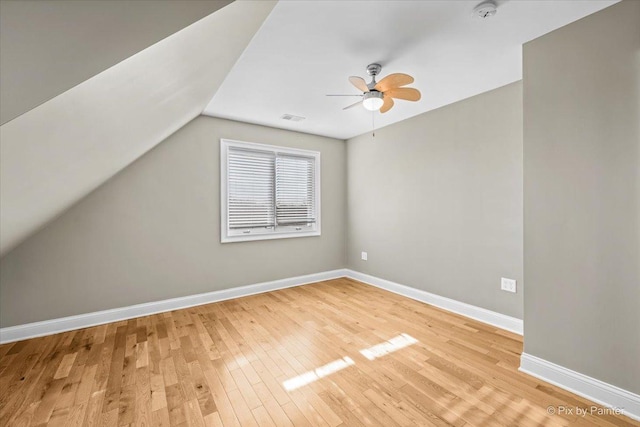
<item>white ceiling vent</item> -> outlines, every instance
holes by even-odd
[[[305,117],[297,116],[289,114],[283,114],[285,115],[281,116],[281,119],[290,121],[297,122],[304,120],[305,120]]]
[[[497,13],[497,4],[493,1],[487,1],[481,3],[475,7],[473,11],[473,15],[480,18],[485,19],[489,18],[493,16]]]

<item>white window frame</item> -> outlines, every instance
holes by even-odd
[[[290,238],[321,236],[321,171],[320,152],[272,145],[234,140],[222,138],[220,142],[220,178],[221,212],[221,243]],[[228,226],[228,153],[229,147],[234,147],[265,151],[272,151],[276,154],[285,154],[312,157],[314,161],[314,187],[316,218],[315,226],[312,231],[305,230],[299,231],[292,227],[277,227],[273,230],[263,230],[257,231],[253,230],[248,234],[231,231]]]

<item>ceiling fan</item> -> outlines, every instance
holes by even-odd
[[[367,66],[367,74],[372,77],[371,82],[367,84],[363,78],[356,76],[349,77],[349,81],[358,89],[362,91],[363,95],[326,95],[329,96],[358,96],[363,98],[359,101],[342,109],[344,110],[349,109],[361,104],[368,110],[373,111],[379,110],[382,114],[388,111],[394,106],[394,98],[411,101],[420,101],[421,95],[417,89],[402,87],[414,82],[414,78],[409,75],[400,73],[391,74],[376,83],[376,77],[380,72],[382,68],[380,64],[374,63]]]

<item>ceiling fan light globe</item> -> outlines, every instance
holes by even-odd
[[[378,111],[382,106],[384,102],[383,99],[383,94],[380,92],[370,92],[366,93],[362,102],[364,108],[370,111]]]

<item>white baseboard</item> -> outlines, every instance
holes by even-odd
[[[628,391],[580,373],[523,352],[521,359],[520,371],[552,384],[604,406],[622,409],[625,416],[640,421],[640,395]]]
[[[352,270],[347,269],[347,277],[366,283],[412,299],[416,300],[483,322],[515,333],[521,335],[523,334],[523,321],[519,319],[469,304],[437,295],[421,290]]]
[[[233,288],[193,295],[111,309],[15,326],[0,328],[0,344],[32,338],[94,326],[107,323],[195,306],[215,302],[292,287],[315,282],[333,279],[346,276],[346,269],[329,271]]]

